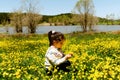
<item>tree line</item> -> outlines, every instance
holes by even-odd
[[[68,13],[63,13],[65,14],[53,15],[54,16],[48,15],[42,15],[41,14],[42,18],[39,22],[39,24],[46,22],[47,23],[56,23],[57,26],[57,22],[62,23],[65,25],[79,25],[79,22],[75,21],[72,20],[72,19],[75,15],[76,14]],[[114,20],[105,18],[97,17],[98,19],[98,23],[97,24],[103,25],[101,24],[108,25],[120,25],[120,19]],[[11,23],[11,19],[10,16],[15,13],[5,13],[7,12],[3,13],[1,11],[0,16],[0,23],[1,25],[10,24]],[[25,15],[25,13],[22,14]]]
[[[93,30],[93,27],[98,24],[105,24],[109,25],[120,24],[120,20],[115,20],[114,18],[114,14],[108,15],[106,15],[106,18],[101,18],[94,15],[95,11],[95,9],[93,8],[95,8],[92,0],[78,0],[78,1],[73,9],[71,13],[68,13],[56,15],[51,16],[47,15],[41,15],[38,11],[36,4],[38,2],[31,0],[23,0],[22,4],[22,8],[18,9],[11,13],[0,13],[0,24],[4,25],[9,24],[13,25],[13,27],[14,25],[17,33],[22,33],[22,28],[23,26],[27,26],[28,28],[28,32],[31,33],[35,33],[36,29],[36,26],[37,28],[38,24],[40,24],[46,22],[44,23],[49,23],[51,27],[53,24],[54,26],[63,25],[80,25],[83,30],[83,32],[86,32],[88,28],[88,30]]]

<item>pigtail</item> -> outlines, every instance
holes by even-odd
[[[52,31],[49,31],[48,33],[49,45],[50,47],[53,43],[52,38],[51,39],[52,33]]]

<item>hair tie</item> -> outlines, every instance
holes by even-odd
[[[52,34],[56,33],[54,32],[56,31],[52,31]]]

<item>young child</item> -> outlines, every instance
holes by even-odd
[[[60,32],[51,31],[49,32],[48,32],[49,46],[50,46],[47,51],[45,57],[45,65],[47,74],[50,75],[52,74],[52,71],[48,69],[52,66],[53,67],[57,67],[55,68],[59,70],[57,71],[62,70],[66,72],[69,72],[70,70],[66,68],[66,67],[71,65],[70,61],[67,60],[72,57],[72,54],[68,54],[66,55],[63,53],[62,53],[61,49],[64,43],[65,39],[64,35]]]

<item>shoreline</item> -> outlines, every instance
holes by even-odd
[[[96,32],[92,31],[84,32],[77,31],[75,32],[67,33],[64,35],[74,35],[72,36],[77,35],[86,34],[90,35],[97,34],[120,34],[120,30],[116,31],[112,31],[106,32]],[[4,37],[15,36],[37,36],[38,35],[47,36],[47,33],[43,34],[39,34],[35,33],[31,34],[31,33],[26,34],[22,33],[9,34],[5,33],[0,33],[0,37]]]

